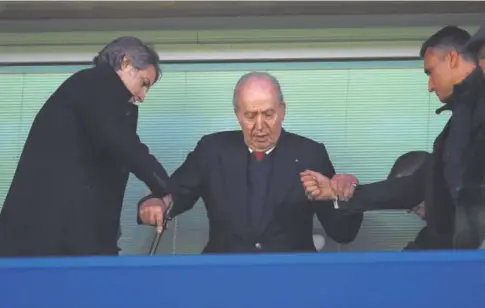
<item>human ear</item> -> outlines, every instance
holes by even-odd
[[[457,51],[453,50],[449,52],[448,55],[447,55],[450,67],[451,68],[456,68],[458,65],[459,59],[459,55]]]
[[[127,70],[131,67],[131,63],[130,59],[126,56],[124,56],[121,62],[120,70],[122,71],[126,71]]]

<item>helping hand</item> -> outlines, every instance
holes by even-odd
[[[353,175],[345,174],[337,174],[330,179],[327,177],[317,172],[311,170],[307,170],[299,174],[301,181],[310,200],[334,200],[338,199],[348,201],[353,195],[355,188],[358,184],[358,180]]]
[[[331,186],[331,183],[329,178],[317,172],[309,170],[300,173],[300,178],[303,185],[305,189],[307,195],[310,200],[335,200],[336,196]]]
[[[144,224],[155,225],[157,226],[157,232],[160,233],[163,231],[163,225],[164,213],[168,205],[171,201],[171,195],[167,195],[161,199],[156,198],[152,198],[147,200],[141,204],[139,210],[139,214],[140,218]]]
[[[359,183],[358,179],[354,176],[350,174],[337,174],[332,177],[331,181],[331,185],[333,190],[336,194],[339,200],[348,201],[352,198],[356,188]]]

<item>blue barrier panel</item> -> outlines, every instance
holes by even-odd
[[[368,253],[334,253],[247,255],[191,255],[147,257],[141,256],[33,259],[0,259],[0,307],[11,308],[23,307],[34,308],[40,307],[85,308],[102,307],[117,308],[124,307],[237,308],[270,307],[281,308],[290,307],[307,308],[338,307],[433,308],[485,308],[485,251],[466,251],[462,252],[390,252]]]

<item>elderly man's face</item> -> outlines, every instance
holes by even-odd
[[[429,47],[424,56],[424,70],[428,78],[428,90],[435,93],[441,102],[446,103],[446,99],[452,95],[454,85],[453,74],[453,70],[456,65],[458,54],[454,51],[446,53],[446,52]]]
[[[125,62],[122,66],[117,72],[123,82],[127,88],[132,94],[133,96],[131,100],[132,103],[143,102],[148,91],[155,81],[157,71],[153,65],[149,65],[146,69],[142,70],[138,70],[132,66],[129,62]]]
[[[252,149],[256,151],[265,151],[274,147],[281,134],[282,127],[282,123],[285,117],[285,103],[280,100],[278,90],[270,81],[260,78],[255,78],[246,81],[239,89],[237,99],[236,115],[242,129],[246,144]]]

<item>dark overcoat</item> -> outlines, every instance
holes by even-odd
[[[34,119],[0,215],[0,256],[95,255],[118,254],[117,237],[120,225],[120,213],[130,171],[159,196],[166,194],[168,175],[162,166],[139,139],[137,132],[138,107],[129,102],[132,96],[112,67],[102,65],[80,71],[69,77],[44,104]]]
[[[347,203],[341,202],[341,208],[357,210],[402,209],[410,209],[425,200],[425,207],[427,227],[426,235],[429,249],[474,248],[478,247],[485,238],[485,78],[481,69],[477,67],[463,82],[455,86],[453,92],[453,105],[469,104],[472,110],[469,140],[463,155],[464,169],[462,183],[457,189],[457,203],[453,200],[446,182],[444,174],[444,166],[445,144],[450,132],[450,120],[434,142],[432,156],[412,175],[364,185],[357,187],[354,197]],[[450,109],[450,103],[439,109]]]

